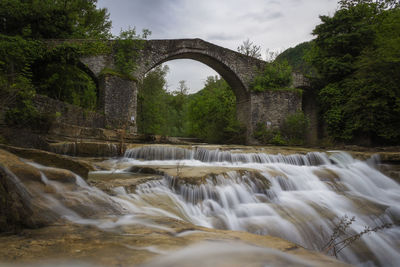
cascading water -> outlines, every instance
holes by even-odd
[[[156,222],[153,218],[160,216],[186,221],[203,227],[246,231],[262,235],[270,235],[280,237],[314,250],[321,250],[329,240],[339,219],[344,216],[355,217],[355,221],[349,226],[348,233],[353,234],[363,231],[366,226],[373,227],[391,224],[394,226],[361,237],[339,253],[338,257],[344,261],[364,266],[395,266],[400,260],[400,185],[375,169],[373,160],[366,162],[353,159],[350,155],[340,152],[321,153],[315,152],[304,155],[270,155],[262,153],[238,153],[241,151],[224,151],[201,148],[186,149],[164,146],[147,146],[126,151],[124,158],[108,160],[105,164],[112,170],[99,172],[103,176],[119,174],[126,175],[131,171],[143,169],[147,166],[161,165],[176,168],[177,176],[165,174],[161,179],[158,173],[155,178],[144,183],[140,183],[131,191],[122,186],[113,187],[110,194],[89,185],[80,177],[72,173],[31,163],[41,174],[41,180],[26,184],[27,190],[32,196],[33,205],[38,205],[43,210],[52,210],[51,216],[57,216],[79,224],[91,225],[108,230],[118,229],[128,225],[137,225],[174,232],[171,228]],[[202,171],[209,174],[199,178],[185,177],[185,168]],[[56,172],[61,172],[63,179],[57,178]]]
[[[249,231],[257,234],[278,236],[312,249],[321,250],[328,241],[339,219],[345,216],[356,218],[349,228],[349,233],[355,234],[364,230],[367,226],[372,228],[383,225],[394,224],[389,228],[363,236],[338,254],[339,258],[348,262],[367,266],[372,265],[393,266],[400,262],[400,229],[398,225],[400,212],[400,185],[384,175],[365,162],[353,159],[350,155],[340,152],[334,152],[329,156],[324,153],[309,153],[305,155],[295,155],[287,156],[256,153],[233,153],[229,151],[209,150],[202,148],[187,149],[170,147],[157,147],[151,146],[133,149],[126,152],[124,161],[135,165],[174,164],[183,164],[187,166],[221,166],[244,167],[247,171],[230,171],[223,174],[211,176],[203,183],[191,184],[177,178],[166,176],[161,180],[151,181],[137,187],[134,196],[146,199],[169,199],[174,206],[173,213],[180,218],[201,226],[224,229]]]
[[[120,150],[117,144],[111,143],[103,143],[81,142],[66,142],[62,143],[55,143],[50,145],[50,151],[58,154],[74,156],[88,156],[88,150],[92,151],[90,156],[98,155],[99,156],[105,156],[114,157],[119,155]]]
[[[128,150],[127,150],[124,156],[128,158],[131,158],[139,160],[154,161],[158,160],[162,161],[171,160],[191,160],[209,163],[219,162],[240,163],[282,163],[294,165],[306,165],[308,166],[313,165],[328,164],[329,160],[324,153],[316,152],[311,152],[305,155],[300,155],[298,154],[285,156],[281,155],[273,155],[261,153],[233,153],[230,151],[222,151],[218,149],[212,150],[200,147],[196,147],[192,149],[187,149],[178,147],[162,146],[145,146]]]

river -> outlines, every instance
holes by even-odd
[[[332,255],[345,262],[361,266],[396,266],[400,261],[400,184],[378,171],[377,166],[379,159],[375,157],[365,161],[357,160],[345,152],[335,151],[286,155],[247,151],[198,147],[153,146],[138,146],[126,151],[124,157],[112,158],[96,163],[98,170],[90,173],[88,182],[77,176],[73,187],[48,178],[45,171],[50,168],[34,163],[28,163],[42,172],[41,180],[47,187],[47,191],[39,192],[51,203],[51,209],[61,217],[77,225],[90,226],[109,231],[132,225],[144,225],[156,230],[171,231],[171,227],[148,218],[164,217],[206,228],[249,232],[262,236],[267,235],[282,238],[309,249]],[[190,235],[199,231],[194,230],[184,233]]]

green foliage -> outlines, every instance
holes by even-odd
[[[144,39],[145,39],[152,33],[148,30],[144,29],[141,36],[137,35],[135,28],[130,28],[125,31],[121,31],[120,35],[116,39],[114,46],[114,60],[117,71],[122,74],[128,77],[131,77],[132,73],[137,67],[137,60],[141,50],[144,48],[145,43]]]
[[[317,36],[310,58],[312,63],[318,71],[321,88],[319,95],[323,110],[323,115],[326,122],[329,134],[337,140],[351,141],[359,139],[369,139],[372,143],[387,144],[400,144],[400,136],[400,80],[399,76],[400,66],[400,7],[389,1],[369,1],[340,1],[340,8],[333,17],[321,16],[322,23],[315,28],[313,33]]]
[[[86,40],[80,39],[70,39],[66,40],[45,40],[46,48],[49,53],[54,53],[54,51],[65,50],[69,50],[74,51],[76,57],[94,56],[99,55],[109,54],[112,52],[113,42],[108,40],[96,39],[90,39]]]
[[[182,136],[186,135],[187,121],[187,117],[188,101],[189,97],[188,95],[189,89],[186,84],[186,82],[182,80],[179,83],[178,89],[167,95],[167,104],[169,108],[167,114],[169,119],[168,123],[170,127],[172,126],[169,131],[169,135],[176,136]]]
[[[253,82],[251,85],[252,90],[257,92],[261,92],[267,90],[279,90],[283,88],[287,88],[290,83],[291,83],[292,79],[292,70],[287,61],[279,62],[276,61],[272,62],[267,62],[263,70],[255,77]]]
[[[256,128],[253,133],[254,138],[256,138],[262,144],[287,145],[304,145],[307,129],[308,131],[309,122],[308,118],[305,116],[303,112],[299,111],[286,117],[284,122],[280,128],[270,128],[264,123],[257,123]]]
[[[287,145],[286,144],[286,143],[282,138],[279,129],[269,129],[265,123],[257,123],[256,128],[253,133],[254,138],[255,138],[262,144]]]
[[[166,91],[166,82],[165,77],[168,71],[168,66],[158,66],[147,74],[139,88],[138,101],[138,128],[139,132],[147,134],[157,134],[167,136],[185,136],[186,133],[187,121],[188,93],[188,89],[184,81],[181,81],[180,86],[177,90],[171,93]]]
[[[287,61],[290,66],[291,66],[293,71],[301,73],[305,75],[313,75],[316,71],[312,66],[307,60],[308,51],[310,50],[312,46],[312,42],[308,42],[304,42],[292,48],[289,48],[278,55],[275,60],[278,62],[282,62]]]
[[[0,4],[0,16],[3,20],[0,24],[0,89],[1,103],[11,107],[6,115],[7,122],[14,125],[28,123],[40,125],[47,120],[35,110],[32,104],[32,99],[36,90],[51,97],[90,109],[95,109],[97,99],[96,84],[80,65],[79,56],[84,55],[98,54],[107,51],[111,51],[109,43],[101,40],[112,37],[110,33],[111,23],[106,9],[96,9],[96,0],[73,0],[69,1],[47,0],[42,1],[2,0]],[[90,39],[90,42],[70,42],[49,44],[47,39],[68,39]]]
[[[5,116],[5,120],[6,124],[16,127],[22,127],[43,132],[45,132],[49,129],[51,124],[52,118],[49,114],[40,114],[34,106],[33,107],[32,99],[34,95],[34,90],[20,90],[16,96],[16,100],[12,108],[6,111]]]
[[[183,80],[175,91],[170,93],[165,90],[166,83],[165,78],[168,68],[159,66],[146,75],[140,88],[138,98],[138,126],[139,132],[147,134],[156,134],[172,136],[189,136],[199,138],[208,142],[217,143],[244,143],[244,130],[239,124],[236,119],[236,100],[234,94],[224,80],[213,77],[208,78],[204,89],[193,95],[188,95],[188,88]]]
[[[36,111],[32,105],[31,100],[35,93],[34,89],[31,82],[31,67],[35,59],[41,56],[43,50],[40,42],[31,40],[26,40],[18,36],[12,37],[10,36],[0,35],[0,103],[2,107],[7,106],[12,107],[5,116],[6,122],[14,125],[20,123],[22,125],[27,122],[27,116],[32,115],[36,115]]]
[[[146,134],[152,134],[167,135],[167,119],[165,115],[168,111],[167,100],[167,93],[165,89],[166,82],[165,77],[168,71],[168,67],[157,66],[157,67],[148,73],[139,87],[138,100],[138,116],[137,120],[138,128],[138,132]]]
[[[2,86],[0,90],[13,91],[13,88],[18,87],[18,83],[25,83],[25,80],[30,78],[32,74],[31,71],[31,66],[35,60],[43,54],[43,48],[39,41],[27,40],[18,36],[8,36],[0,34],[0,77]]]
[[[97,103],[97,85],[91,74],[80,62],[79,58],[83,56],[104,54],[115,51],[115,73],[122,77],[133,79],[132,74],[136,67],[136,60],[139,53],[144,44],[143,40],[151,33],[146,29],[141,36],[136,35],[134,28],[124,31],[113,41],[108,41],[112,36],[110,32],[111,24],[107,10],[96,8],[97,0],[33,0],[29,1],[17,0],[2,0],[0,4],[0,15],[1,19],[0,28],[0,95],[3,102],[9,105],[14,104],[18,106],[9,111],[8,121],[14,124],[18,121],[26,121],[25,117],[36,116],[29,102],[36,91],[41,94],[92,110],[96,109]],[[59,39],[69,39],[61,43]],[[21,106],[24,102],[26,106]]]
[[[80,65],[79,54],[78,50],[72,46],[64,44],[47,51],[45,55],[41,59],[36,61],[33,67],[33,81],[38,93],[43,94],[55,99],[73,104],[91,110],[95,110],[97,106],[97,90],[96,85],[91,76],[83,70]]]
[[[299,111],[286,117],[284,122],[281,128],[282,135],[289,145],[303,145],[305,141],[306,134],[309,126],[309,119],[305,116],[303,112]]]
[[[212,143],[243,143],[244,135],[243,137],[244,130],[243,128],[236,119],[236,98],[231,89],[225,81],[216,77],[208,77],[204,89],[197,93],[190,101],[188,111],[188,118],[189,124],[188,135],[199,138]]]
[[[106,9],[96,9],[97,0],[32,0],[28,1],[18,0],[2,0],[0,3],[0,16],[2,20],[0,27],[0,33],[13,36],[18,35],[26,38],[43,39],[83,39],[92,38],[94,39],[110,37],[111,22],[109,20],[109,15]]]

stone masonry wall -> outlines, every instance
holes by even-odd
[[[131,126],[131,132],[135,132],[136,128],[137,102],[137,82],[116,76],[110,75],[104,75],[99,78],[100,100],[101,112],[107,115],[110,120],[121,120],[130,123],[126,126]]]
[[[307,88],[303,90],[302,101],[302,108],[304,113],[307,117],[309,120],[309,128],[307,132],[306,137],[307,144],[314,145],[316,145],[318,141],[319,137],[319,130],[318,111],[318,107],[316,99],[317,99],[318,95],[318,94],[315,89],[311,88]]]
[[[253,92],[250,97],[251,107],[251,121],[248,126],[247,137],[248,143],[258,143],[252,136],[253,132],[256,127],[257,123],[265,123],[267,127],[272,129],[280,127],[288,115],[293,114],[302,109],[302,96],[300,92],[289,90],[276,91],[270,90],[272,91],[258,92]]]
[[[34,106],[42,113],[53,114],[56,118],[57,122],[83,127],[96,128],[103,128],[108,127],[119,128],[123,125],[122,121],[115,120],[111,120],[104,115],[93,111],[89,111],[74,105],[69,104],[64,102],[52,99],[46,96],[40,95],[36,95],[33,101]]]

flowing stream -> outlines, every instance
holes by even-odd
[[[245,231],[261,235],[270,235],[280,237],[314,250],[321,251],[330,239],[341,219],[353,220],[346,229],[347,235],[343,234],[337,238],[336,242],[363,231],[368,227],[372,229],[379,226],[383,228],[361,236],[338,253],[338,258],[349,263],[365,266],[395,266],[400,263],[400,185],[396,182],[378,171],[375,167],[378,159],[374,158],[364,161],[353,159],[349,154],[332,151],[327,154],[314,152],[303,155],[270,155],[262,153],[243,153],[239,150],[225,151],[202,148],[189,149],[166,146],[145,146],[128,150],[122,158],[108,160],[109,171],[94,172],[92,175],[126,174],[132,172],[132,167],[161,166],[175,166],[179,177],[165,174],[159,179],[154,179],[137,185],[134,190],[128,190],[122,186],[113,188],[113,194],[107,194],[96,188],[88,185],[77,175],[74,189],[62,187],[61,183],[47,179],[43,173],[41,181],[54,188],[54,194],[48,196],[54,210],[65,218],[77,223],[93,225],[105,229],[110,229],[129,224],[139,224],[161,229],[168,228],[153,222],[145,216],[164,216],[190,222],[196,225],[212,228]],[[209,175],[196,179],[184,179],[185,169],[190,167],[205,171],[210,168]],[[33,164],[39,169],[44,171],[47,167]],[[92,210],[91,217],[82,211]],[[213,172],[221,167],[226,171]],[[57,198],[57,193],[63,197]]]
[[[339,220],[346,217],[356,219],[348,228],[349,235],[364,231],[366,226],[372,228],[386,224],[394,224],[390,228],[364,235],[358,240],[340,252],[337,256],[342,260],[363,265],[372,265],[393,266],[400,262],[400,227],[397,225],[400,213],[400,185],[373,168],[377,158],[364,162],[353,159],[350,155],[342,152],[334,152],[329,156],[324,153],[313,152],[305,155],[271,155],[260,153],[242,153],[235,151],[208,150],[203,148],[186,149],[173,147],[160,147],[148,146],[127,151],[123,160],[136,165],[156,164],[190,166],[213,166],[236,167],[257,170],[260,176],[248,171],[242,172],[232,171],[212,177],[200,184],[192,184],[178,183],[176,178],[165,177],[161,180],[151,181],[141,185],[137,188],[135,196],[146,197],[151,196],[167,196],[175,204],[175,214],[181,218],[205,227],[246,231],[263,235],[271,235],[281,237],[311,249],[321,250],[329,240]],[[337,241],[346,237],[342,235]]]

